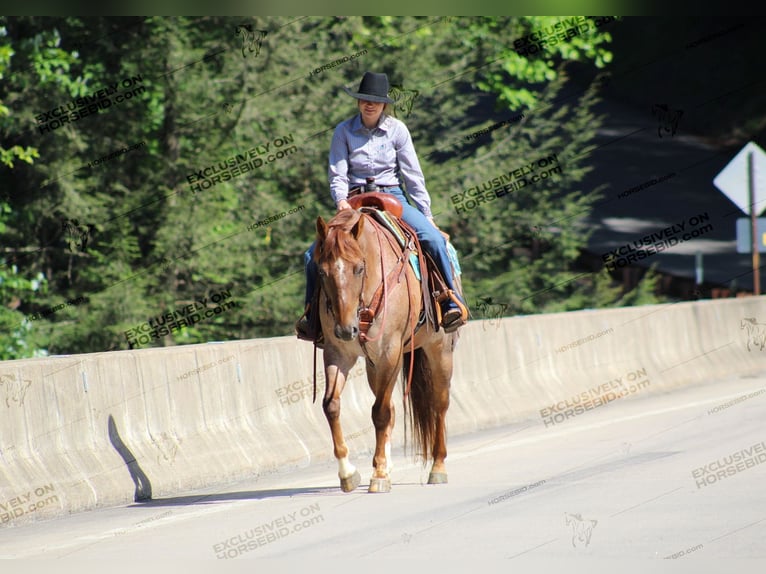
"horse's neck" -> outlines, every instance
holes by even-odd
[[[361,216],[367,218],[365,222],[363,232],[358,240],[365,259],[367,278],[365,288],[365,295],[371,296],[379,284],[395,263],[396,259],[389,242],[385,236],[385,232],[373,218],[363,215]]]

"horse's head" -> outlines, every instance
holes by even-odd
[[[749,325],[755,325],[756,321],[754,317],[750,318],[743,318],[741,321],[741,329],[743,329]]]
[[[366,267],[364,254],[359,242],[364,226],[364,219],[359,211],[349,209],[341,211],[328,224],[319,216],[317,220],[317,242],[314,252],[319,271],[319,280],[329,310],[335,321],[334,334],[340,339],[348,341],[354,340],[359,334],[359,311],[363,293]]]

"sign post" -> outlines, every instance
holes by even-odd
[[[755,203],[754,181],[753,174],[753,152],[749,151],[747,156],[748,162],[748,187],[750,210],[751,241],[752,263],[754,274],[754,295],[759,295],[760,291],[759,252],[757,234],[757,221]]]
[[[760,269],[759,240],[757,230],[757,222],[758,216],[766,207],[766,152],[753,142],[749,142],[740,151],[718,174],[713,181],[714,185],[726,195],[734,203],[748,215],[750,220],[750,244],[749,249],[752,255],[753,277],[753,290],[755,295],[760,295]]]

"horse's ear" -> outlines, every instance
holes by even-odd
[[[318,216],[316,223],[317,237],[320,242],[325,239],[327,232],[327,226],[325,222],[321,216]]]
[[[360,236],[363,229],[364,220],[364,216],[361,214],[356,224],[352,227],[351,232],[354,238],[358,240]]]

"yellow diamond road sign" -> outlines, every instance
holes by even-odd
[[[760,215],[766,207],[766,152],[755,143],[749,142],[740,151],[713,180],[714,185],[720,190],[734,203],[747,214],[751,214],[748,185],[748,154],[752,151],[753,165],[754,209],[756,215]]]

